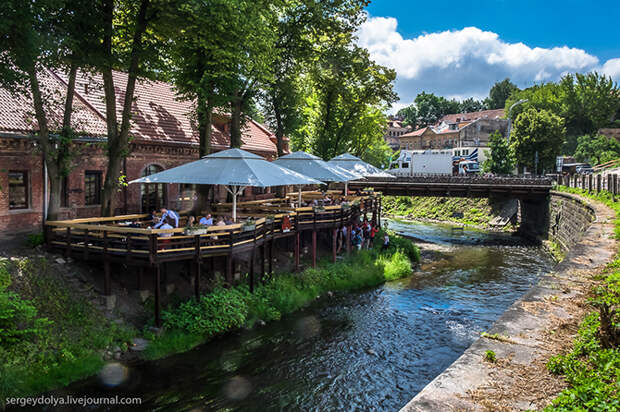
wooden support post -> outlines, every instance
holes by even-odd
[[[300,266],[300,233],[298,230],[295,235],[295,263],[295,271],[298,271]]]
[[[65,257],[70,257],[71,253],[71,228],[69,225],[66,229],[66,240]]]
[[[611,193],[612,181],[612,176],[613,175],[609,174],[607,176],[607,191]]]
[[[195,277],[194,280],[195,296],[197,300],[200,298],[200,278],[201,272],[200,239],[200,235],[195,235],[195,245],[194,268],[194,273]]]
[[[265,273],[265,270],[266,246],[264,242],[260,247],[260,254],[259,252],[260,259],[260,270],[259,281],[263,282],[262,281]]]
[[[88,248],[89,240],[89,231],[90,230],[86,229],[84,231],[84,238],[83,243],[84,241],[83,254],[83,258],[86,262],[88,260],[89,254],[89,246]]]
[[[154,282],[155,300],[154,304],[155,308],[154,307],[155,313],[155,323],[157,327],[161,327],[160,307],[161,303],[161,297],[160,274],[160,264],[156,264],[154,268],[155,275],[154,278]]]
[[[377,213],[378,225],[380,228],[381,224],[381,217],[382,201],[380,196],[378,199],[378,208]]]
[[[338,228],[337,230],[336,228],[332,230],[332,248],[333,262],[335,263],[337,259],[337,236]]]
[[[592,175],[588,175],[588,192],[591,193],[593,189],[593,177]]]
[[[230,253],[226,258],[226,282],[230,285],[232,285],[233,280],[233,276],[232,272],[233,268],[233,260],[232,253]]]
[[[345,242],[346,240],[346,246],[347,254],[350,254],[351,252],[351,237],[352,225],[349,223],[347,226],[347,232]]]
[[[575,174],[573,176],[573,186],[571,187],[576,188],[578,187],[578,176],[579,175]]]
[[[315,228],[312,232],[312,262],[313,268],[316,268],[317,252],[317,232]]]
[[[254,289],[254,275],[255,267],[254,269],[255,263],[255,246],[254,246],[251,251],[250,261],[249,270],[249,285],[250,293],[253,293]]]
[[[104,295],[107,296],[111,296],[111,274],[110,263],[108,259],[104,259]]]
[[[617,195],[617,174],[613,174],[612,177],[612,193],[614,197]]]
[[[269,258],[268,269],[270,275],[273,271],[273,249],[274,239],[272,239],[269,243],[269,252],[268,254]]]
[[[143,281],[144,268],[141,266],[138,267],[137,276],[137,288],[135,288],[139,291],[144,289],[144,279]]]
[[[597,193],[601,193],[602,177],[600,174],[596,176],[596,187]]]

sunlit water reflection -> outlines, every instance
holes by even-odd
[[[142,396],[142,409],[175,410],[397,410],[451,363],[518,298],[535,282],[538,276],[551,268],[552,261],[538,248],[522,246],[513,236],[475,231],[454,232],[449,226],[390,222],[393,229],[426,242],[443,245],[444,249],[422,265],[411,277],[370,290],[323,299],[301,312],[259,329],[239,332],[214,341],[190,352],[159,361],[131,366],[127,381],[116,388],[110,388],[94,378],[73,385],[61,393],[96,396]]]

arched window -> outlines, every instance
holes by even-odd
[[[153,210],[157,210],[162,207],[165,207],[167,198],[166,193],[166,184],[141,184],[141,209],[143,213],[147,213]],[[144,169],[141,177],[145,177],[164,170],[161,166],[151,164]]]

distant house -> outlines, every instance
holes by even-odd
[[[508,132],[508,120],[503,118],[504,113],[503,109],[466,113],[444,115],[435,125],[422,128],[405,134],[400,137],[400,148],[411,150],[443,149],[465,147],[482,147],[487,146],[490,134],[496,131],[506,137]]]
[[[405,134],[411,131],[411,127],[407,126],[404,126],[402,121],[394,118],[390,118],[388,122],[384,137],[385,142],[394,150],[398,150],[400,146],[400,137]]]
[[[42,223],[44,211],[46,183],[43,161],[33,136],[38,129],[30,98],[12,95],[6,90],[0,88],[0,236],[4,233],[31,230]],[[191,117],[193,102],[178,100],[172,85],[158,81],[139,81],[136,86],[132,115],[130,154],[123,165],[123,174],[131,180],[198,159],[198,133]],[[101,78],[84,74],[77,77],[74,103],[73,127],[80,135],[75,144],[79,152],[73,169],[63,183],[61,214],[63,218],[93,217],[99,214],[102,187],[107,165],[105,154],[106,130],[104,97]],[[118,190],[116,213],[133,213],[146,212],[161,206],[180,208],[184,206],[183,200],[192,199],[192,188],[181,185],[131,185]],[[64,74],[46,70],[39,76],[45,96],[51,129],[59,129],[62,113],[58,106],[66,95],[67,79]],[[242,148],[271,160],[277,156],[275,135],[258,122],[250,120],[242,131]],[[211,147],[213,151],[227,149],[230,143],[230,122],[227,114],[217,114],[213,119]],[[117,106],[119,120],[127,73],[113,72],[114,82],[117,92]],[[254,196],[251,188],[244,193],[249,197]]]

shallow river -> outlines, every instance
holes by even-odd
[[[486,329],[545,272],[552,268],[552,261],[541,249],[525,246],[517,239],[506,234],[493,234],[476,231],[454,231],[450,226],[396,222],[389,222],[392,228],[403,234],[413,236],[423,244],[425,262],[410,277],[369,290],[322,299],[305,310],[261,328],[237,333],[204,345],[190,352],[159,361],[131,366],[127,381],[116,388],[107,388],[96,377],[70,386],[66,392],[79,396],[141,396],[143,409],[154,410],[397,410],[447,367]]]

